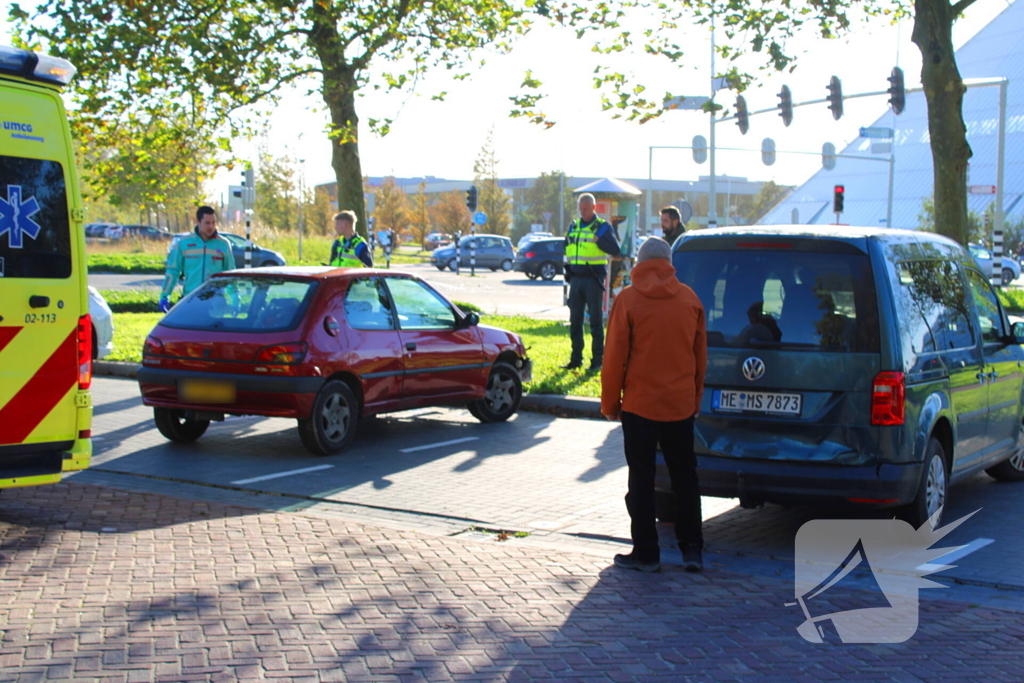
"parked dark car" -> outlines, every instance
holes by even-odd
[[[475,241],[475,267],[480,268],[489,268],[492,272],[499,269],[511,272],[515,255],[510,239],[504,236],[484,234],[462,236],[459,243],[460,253],[459,263],[462,269],[470,268],[471,251],[470,244]],[[440,270],[447,268],[453,271],[459,267],[456,262],[456,251],[454,245],[439,247],[432,252],[431,263]]]
[[[708,352],[706,384],[695,428],[699,478],[704,495],[738,497],[745,507],[770,502],[785,504],[835,502],[890,509],[917,527],[942,509],[949,485],[983,471],[1000,480],[1024,481],[1023,323],[1011,325],[988,279],[965,248],[945,237],[916,231],[824,226],[766,226],[688,231],[673,247],[673,262],[679,280],[693,288],[706,308]],[[659,473],[659,516],[669,518],[672,500],[666,471]]]
[[[252,267],[273,267],[286,265],[286,261],[280,253],[260,246],[253,241],[253,249],[250,262]],[[226,238],[231,245],[236,268],[245,268],[245,250],[246,242],[245,237],[230,233],[218,232],[220,236]],[[168,250],[169,251],[180,238],[191,233],[177,233]]]
[[[253,267],[261,267],[282,266],[287,265],[284,257],[278,252],[260,246],[253,241],[253,250],[251,254],[251,263]],[[245,264],[245,251],[246,241],[244,237],[235,234],[219,232],[221,236],[227,239],[231,244],[236,267],[241,269]]]
[[[479,323],[478,314],[465,313],[421,279],[403,272],[306,267],[230,271],[216,275],[179,302],[146,338],[138,379],[144,404],[153,407],[156,426],[164,436],[175,442],[193,442],[205,432],[211,420],[223,420],[225,415],[262,415],[297,419],[301,441],[313,454],[336,454],[351,444],[361,417],[419,407],[463,403],[480,422],[504,422],[519,409],[523,382],[531,380],[531,366],[519,335]]]
[[[565,253],[565,238],[546,238],[527,242],[524,247],[518,251],[513,263],[513,271],[522,272],[530,279],[540,278],[547,281],[562,273]]]
[[[140,239],[162,241],[171,241],[175,236],[167,230],[147,225],[118,225],[109,227],[105,230],[105,236],[109,239],[114,240],[118,240],[126,238],[131,239]]]
[[[84,226],[84,233],[87,238],[105,238],[107,228],[118,227],[113,223],[98,222],[100,223],[89,223]]]

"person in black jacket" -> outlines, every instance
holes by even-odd
[[[685,228],[682,224],[679,209],[674,206],[665,206],[660,211],[661,226],[663,231],[663,239],[671,246],[677,238],[685,232]]]

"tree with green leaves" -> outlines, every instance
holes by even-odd
[[[748,224],[754,224],[764,216],[792,190],[792,186],[787,186],[776,184],[772,179],[762,184],[758,194],[752,199],[752,205],[745,215],[746,220]]]
[[[37,47],[72,61],[79,70],[72,88],[78,120],[87,137],[103,138],[135,114],[146,121],[178,122],[189,118],[193,129],[228,149],[232,138],[248,129],[244,117],[272,104],[295,86],[319,91],[330,117],[329,134],[340,205],[354,209],[365,227],[356,97],[365,89],[409,89],[426,71],[439,65],[463,79],[471,51],[484,45],[500,51],[509,39],[529,29],[533,0],[520,4],[505,0],[384,0],[364,4],[341,0],[166,0],[162,2],[45,0],[28,10],[13,2],[10,11],[23,45]],[[369,129],[385,134],[391,120],[370,118]],[[190,129],[176,123],[174,133],[182,136]],[[101,140],[102,147],[116,147]]]
[[[559,206],[561,202],[563,219],[569,221],[576,213],[576,201],[572,193],[571,180],[558,170],[550,172],[542,172],[522,194],[522,205],[517,208],[517,225],[514,237],[518,237],[527,232],[532,224],[544,223],[548,232],[557,235],[561,234],[565,226],[559,224]],[[546,212],[552,214],[548,220],[543,219]]]
[[[259,152],[258,166],[255,170],[256,199],[254,209],[254,219],[259,225],[280,230],[292,231],[298,229],[298,186],[295,160],[288,157],[274,157],[264,145]]]
[[[480,230],[489,234],[508,235],[511,227],[511,199],[498,184],[498,161],[494,148],[492,131],[488,136],[474,164],[474,183],[478,190],[478,211],[484,212],[487,216],[487,224]]]

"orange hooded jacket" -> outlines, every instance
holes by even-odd
[[[701,403],[707,359],[705,313],[702,303],[692,289],[677,280],[674,267],[666,259],[651,259],[638,264],[631,272],[632,283],[615,298],[609,320],[603,363],[601,409],[603,414],[611,416],[626,411],[654,421],[674,421],[686,419],[698,412]]]

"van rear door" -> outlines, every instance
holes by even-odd
[[[69,135],[58,93],[47,88],[30,86],[14,80],[0,79],[0,273],[0,447],[18,444],[53,444],[40,450],[68,450],[78,437],[76,404],[79,373],[79,327],[88,321],[80,320],[87,312],[83,249],[84,239],[73,231],[71,202],[76,196]],[[5,478],[0,462],[0,480]]]
[[[707,319],[708,364],[696,446],[699,455],[766,460],[781,460],[861,465],[878,456],[870,420],[872,382],[881,369],[877,299],[869,254],[848,241],[806,240],[794,237],[721,237],[688,240],[672,254],[678,279],[693,288],[705,307]]]

